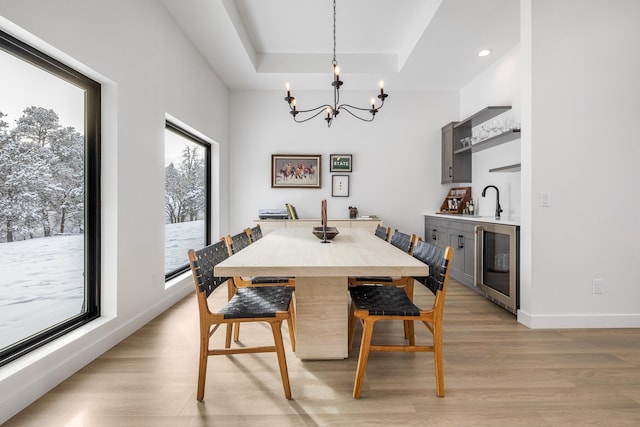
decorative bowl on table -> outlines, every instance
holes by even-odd
[[[339,233],[336,227],[326,227],[326,238],[327,240],[331,240],[336,237]],[[325,231],[324,231],[322,226],[318,226],[320,227],[313,227],[313,234],[320,239],[324,239],[325,237]]]

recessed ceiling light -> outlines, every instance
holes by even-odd
[[[486,49],[482,49],[484,50],[479,51],[477,55],[480,57],[488,56],[488,55],[492,53],[492,50]]]

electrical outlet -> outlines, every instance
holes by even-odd
[[[593,279],[592,282],[592,290],[593,294],[602,294],[603,290],[603,279]]]
[[[540,206],[545,207],[550,207],[551,205],[551,197],[550,192],[541,192],[540,195]]]

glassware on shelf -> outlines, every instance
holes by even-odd
[[[485,139],[491,137],[492,128],[491,127],[491,122],[486,122],[482,124],[482,128],[485,133],[486,137]]]

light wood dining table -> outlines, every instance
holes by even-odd
[[[424,276],[428,274],[428,266],[366,230],[357,228],[339,229],[339,234],[329,243],[324,243],[312,234],[310,227],[275,230],[218,264],[213,272],[219,277],[246,276],[288,276],[296,278],[295,297],[296,319],[296,356],[302,359],[342,359],[348,357],[348,276]]]

